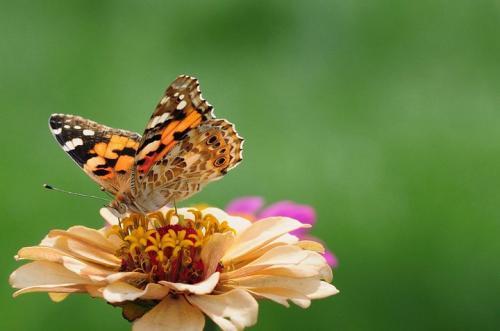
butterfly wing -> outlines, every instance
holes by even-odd
[[[201,122],[213,117],[212,111],[213,107],[202,98],[198,82],[195,78],[187,76],[179,76],[167,89],[163,97],[158,104],[147,125],[135,159],[136,163],[136,171],[137,179],[141,180],[143,176],[147,173],[156,162],[164,157],[176,144],[180,140],[185,137],[190,130],[199,126]]]
[[[221,177],[241,161],[241,157],[243,139],[238,136],[233,124],[223,120],[214,119],[213,107],[202,97],[197,79],[187,76],[179,76],[167,89],[164,96],[159,103],[148,124],[136,155],[136,166],[133,171],[131,183],[131,188],[137,204],[146,211],[157,209],[167,204],[184,199],[199,191],[206,184]]]
[[[107,191],[114,195],[128,191],[131,171],[134,164],[134,157],[138,148],[141,136],[137,133],[108,127],[78,116],[59,114],[52,114],[49,120],[49,126],[55,138],[64,150],[90,177]]]
[[[136,182],[136,190],[141,193],[135,196],[135,202],[145,210],[155,210],[175,201],[184,200],[202,189],[209,182],[219,179],[238,164],[242,159],[242,148],[243,140],[236,132],[232,123],[222,119],[211,119],[190,130],[185,137],[181,140],[162,158],[157,160],[141,181]]]

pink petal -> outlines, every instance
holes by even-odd
[[[292,218],[297,220],[302,223],[309,224],[313,225],[316,220],[316,215],[315,211],[311,206],[298,204],[290,201],[281,201],[271,205],[262,211],[258,216],[259,219],[275,216],[280,216]]]
[[[262,197],[254,196],[247,196],[249,197],[244,197],[233,200],[227,205],[226,210],[227,213],[235,215],[256,215],[258,211],[263,207],[264,201]]]
[[[326,250],[324,254],[323,255],[327,262],[330,267],[335,268],[338,266],[338,260],[336,256],[329,250]]]

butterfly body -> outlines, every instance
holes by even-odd
[[[135,212],[146,213],[187,198],[200,190],[209,182],[219,179],[242,160],[242,149],[243,139],[239,136],[231,123],[223,119],[215,118],[212,106],[202,98],[198,82],[195,78],[183,75],[179,77],[169,86],[150,119],[142,136],[133,132],[108,127],[78,116],[61,114],[53,114],[49,120],[49,125],[55,138],[72,159],[95,181],[106,191],[114,196],[115,200],[111,205],[116,208],[122,207]]]

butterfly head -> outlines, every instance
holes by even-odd
[[[123,215],[127,213],[135,213],[144,214],[144,211],[140,208],[136,207],[133,197],[132,197],[127,194],[120,194],[115,197],[115,200],[112,201],[109,206],[110,207],[116,210],[119,214]]]

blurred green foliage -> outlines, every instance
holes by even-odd
[[[52,112],[73,113],[113,126],[141,132],[164,88],[180,73],[198,76],[206,98],[215,106],[217,115],[232,120],[246,140],[244,163],[223,180],[211,185],[187,203],[204,202],[223,207],[233,197],[252,194],[265,196],[269,202],[288,199],[316,206],[320,220],[313,232],[324,239],[341,260],[333,282],[342,292],[337,296],[315,302],[306,310],[262,303],[257,330],[500,330],[499,298],[500,290],[500,171],[500,3],[496,1],[323,1],[127,1],[2,1],[0,16],[0,118],[3,155],[1,159],[1,190],[2,236],[0,240],[2,313],[0,330],[128,330],[118,311],[102,301],[76,295],[59,304],[51,303],[46,294],[30,294],[14,299],[6,278],[19,264],[12,257],[20,247],[36,244],[51,229],[80,224],[97,227],[102,224],[98,214],[99,202],[44,191],[40,184],[47,182],[74,191],[97,194],[97,188],[62,152],[47,130],[47,119]]]

